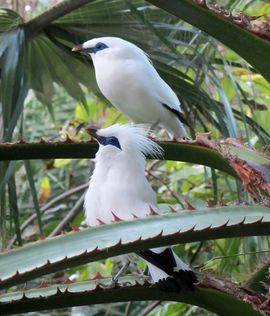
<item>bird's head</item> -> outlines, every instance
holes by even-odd
[[[135,56],[140,56],[144,58],[147,58],[144,52],[140,48],[133,44],[127,41],[117,37],[103,37],[99,38],[95,38],[73,47],[72,51],[90,54],[93,60],[97,59],[101,59],[106,57],[111,58],[131,58]]]
[[[146,136],[146,131],[141,126],[137,125],[132,125],[128,124],[124,125],[116,124],[107,128],[99,129],[88,127],[86,129],[90,135],[98,141],[99,145],[99,149],[96,158],[107,159],[113,163],[115,159],[136,159],[136,157],[144,158],[148,154],[155,157],[159,157],[162,156],[162,151],[161,147]]]

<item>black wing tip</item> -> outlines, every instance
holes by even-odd
[[[181,291],[181,288],[176,280],[172,277],[168,277],[165,279],[161,279],[157,282],[156,283],[161,291],[168,292],[177,292]]]
[[[165,278],[158,281],[157,284],[160,289],[161,290],[167,292],[178,292],[182,290],[186,290],[193,291],[195,290],[195,285],[198,281],[198,280],[194,272],[190,270],[181,270],[179,271],[174,273],[172,278],[171,276],[170,276],[165,279]]]
[[[181,112],[173,108],[172,108],[166,104],[162,103],[162,105],[166,107],[169,111],[175,114],[179,120],[181,122],[191,128],[191,126],[187,120],[186,119],[183,112]]]

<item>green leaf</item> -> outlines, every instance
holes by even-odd
[[[225,107],[230,115],[227,124],[223,105],[219,106],[216,101],[210,98],[207,94],[202,92],[199,85],[185,74],[167,64],[171,60],[179,60],[178,52],[172,48],[177,47],[174,42],[179,38],[174,34],[177,29],[181,36],[185,38],[186,29],[176,24],[176,19],[161,9],[146,4],[142,1],[134,1],[130,4],[122,1],[100,1],[96,2],[88,1],[79,1],[74,4],[70,0],[66,0],[49,9],[41,15],[26,23],[24,27],[27,35],[27,72],[29,80],[29,87],[33,88],[39,100],[46,104],[53,116],[52,96],[54,91],[53,84],[55,82],[64,87],[72,97],[86,105],[80,83],[85,85],[98,95],[100,94],[95,81],[92,63],[87,59],[71,53],[70,49],[75,42],[81,42],[88,38],[94,37],[97,33],[101,36],[115,35],[123,37],[137,44],[143,48],[161,64],[158,68],[163,76],[165,67],[167,74],[164,79],[174,88],[182,102],[186,114],[195,110],[196,114],[194,120],[203,124],[205,120],[219,129],[224,136],[230,135],[228,129],[232,129],[234,122],[229,106]],[[268,134],[263,132],[261,128],[256,128],[259,137],[266,143],[269,138]],[[162,45],[162,52],[152,52],[152,47]],[[251,128],[255,130],[255,123],[250,117],[247,121]],[[233,111],[236,118],[242,120],[243,116]],[[144,38],[140,37],[142,28],[144,32]],[[199,65],[194,65],[195,72]],[[195,30],[190,27],[191,33]],[[169,54],[166,52],[170,46]],[[152,37],[154,32],[157,37]],[[133,10],[129,10],[131,4]],[[165,54],[168,60],[164,59]]]
[[[27,93],[25,71],[25,36],[23,28],[17,28],[5,33],[0,36],[1,85],[1,94],[0,92],[2,107],[2,111],[4,127],[4,141],[11,141],[13,132],[19,118],[22,112],[25,97]]]
[[[85,305],[100,304],[115,302],[121,302],[145,300],[179,301],[199,306],[222,316],[237,316],[241,315],[250,316],[260,316],[260,312],[255,310],[250,303],[240,299],[235,295],[228,293],[224,290],[206,287],[197,287],[194,292],[184,291],[177,293],[162,292],[157,287],[144,282],[141,278],[133,276],[129,276],[120,278],[117,287],[110,287],[111,279],[104,279],[97,281],[80,282],[66,285],[55,285],[50,287],[44,288],[33,289],[25,291],[4,294],[0,295],[0,311],[1,315],[9,315],[26,312]],[[246,294],[239,286],[237,295]]]
[[[200,5],[191,0],[169,0],[165,1],[161,0],[147,0],[151,3],[182,19],[191,24],[206,32],[232,49],[246,60],[253,66],[270,82],[270,58],[269,60],[270,52],[270,44],[269,40],[264,39],[243,28],[228,18],[226,18],[220,14],[215,13],[204,5],[204,0],[201,5]]]
[[[11,160],[20,158],[24,160],[29,159],[69,158],[94,158],[98,146],[96,143],[84,142],[79,143],[67,141],[68,142],[59,142],[51,143],[53,142],[29,143],[22,142],[15,144],[0,144],[0,160]],[[158,142],[164,150],[164,155],[163,159],[170,160],[185,161],[187,162],[201,164],[221,170],[233,176],[237,175],[225,159],[220,156],[216,151],[205,147],[186,143],[177,143],[168,141],[166,142]],[[151,159],[156,157],[147,157]]]
[[[13,173],[8,183],[8,187],[9,203],[10,207],[11,217],[13,219],[16,233],[17,240],[19,245],[21,246],[22,244],[22,240],[20,228],[19,219],[19,212],[17,196],[16,185],[15,181],[15,177],[14,173]]]
[[[267,260],[267,261],[257,267],[255,272],[253,273],[252,274],[245,283],[245,286],[257,292],[266,293],[267,293],[267,280],[269,276],[270,260]]]
[[[225,118],[225,113],[223,104],[213,99],[205,92],[200,90],[188,76],[184,76],[182,72],[154,59],[153,58],[154,65],[157,69],[165,81],[168,82],[173,89],[177,94],[182,103],[183,109],[188,113],[193,110],[198,110],[203,117],[203,119],[208,121],[212,125],[213,125],[225,136],[229,136],[229,132]],[[270,134],[266,131],[251,118],[244,114],[244,117],[249,127],[256,133],[263,143],[268,144],[270,140]],[[236,109],[232,109],[235,118],[239,121],[243,121],[243,114]],[[219,120],[213,119],[213,113],[218,119]],[[186,101],[188,106],[186,109],[185,105]]]
[[[68,93],[75,99],[84,103],[85,103],[85,99],[84,94],[80,86],[76,76],[74,76],[74,71],[76,74],[76,69],[79,63],[76,59],[72,58],[66,53],[51,42],[48,38],[43,35],[41,35],[34,39],[33,40],[34,46],[32,46],[32,57],[28,62],[32,70],[31,77],[30,85],[32,85],[43,95],[47,93],[48,89],[50,94],[51,87],[48,81],[54,81],[65,88]],[[43,80],[39,82],[40,88],[36,87],[36,81],[40,78]],[[31,66],[32,62],[35,64]],[[39,54],[35,54],[36,51]],[[33,50],[35,46],[37,47]],[[49,102],[49,99],[46,101]]]
[[[0,196],[4,192],[6,184],[7,184],[12,177],[13,176],[17,161],[12,161],[5,165],[5,168],[6,166],[4,176],[2,178],[0,184]]]
[[[197,143],[216,150],[226,159],[228,160],[241,179],[243,184],[247,191],[254,200],[254,201],[259,202],[265,205],[270,205],[270,157],[245,145],[240,139],[230,138],[225,139],[223,142],[209,139],[209,134],[197,134]]]
[[[75,6],[69,1],[64,1],[65,5],[58,5],[50,9],[45,13],[40,16],[41,21],[46,16],[56,19],[57,16],[61,17],[51,24],[44,23],[48,40],[58,47],[65,56],[65,65],[73,63],[75,59],[79,59],[85,64],[81,63],[81,67],[73,66],[71,68],[75,80],[85,82],[84,78],[88,75],[91,79],[91,88],[94,93],[100,94],[95,85],[93,75],[94,74],[92,64],[88,58],[83,58],[77,54],[71,55],[70,48],[76,42],[81,42],[92,37],[95,37],[97,33],[101,36],[120,36],[137,44],[148,52],[156,61],[155,65],[159,62],[157,68],[160,72],[162,76],[177,93],[182,102],[183,108],[186,114],[197,110],[204,117],[199,122],[206,121],[218,128],[224,136],[229,136],[229,129],[235,129],[234,124],[234,120],[231,116],[231,111],[227,104],[225,108],[216,104],[217,102],[201,91],[200,86],[184,73],[167,64],[164,54],[167,55],[168,61],[173,60],[179,60],[178,52],[175,50],[176,30],[185,38],[186,29],[176,25],[176,19],[164,11],[147,4],[141,0],[133,1],[130,3],[117,0],[112,2],[104,1],[93,2],[79,1]],[[70,86],[64,85],[71,95],[77,95],[71,92],[74,84],[70,82]],[[162,52],[153,52],[152,47],[162,46]],[[253,119],[248,119],[248,124],[253,128]],[[228,120],[226,119],[224,109],[229,113]],[[144,38],[140,37],[141,28],[144,32]],[[242,120],[243,116],[236,116],[236,112],[234,117]],[[262,139],[260,129],[257,129],[258,135]],[[55,80],[56,75],[52,75],[50,80]],[[42,97],[46,98],[47,95],[43,92]],[[33,23],[38,23],[38,16]],[[26,30],[32,22],[27,23]],[[167,75],[164,76],[164,69],[166,69]],[[75,7],[80,9],[71,11]],[[198,66],[194,66],[195,73]],[[217,120],[213,117],[215,112]],[[169,46],[169,53],[166,52]],[[267,133],[266,138],[270,139]],[[58,10],[58,15],[54,13]],[[78,7],[84,5],[81,9]],[[166,24],[162,21],[168,21]],[[153,31],[156,36],[153,37]],[[106,10],[103,9],[105,4]],[[194,32],[194,29],[189,29]]]
[[[38,225],[39,229],[39,233],[40,235],[43,234],[42,224],[40,208],[37,195],[34,179],[34,178],[30,161],[24,161],[24,163],[28,180],[33,201],[34,207],[36,212]]]
[[[197,210],[156,216],[151,216],[141,219],[115,223],[110,225],[103,225],[75,233],[72,233],[43,241],[34,243],[7,253],[0,254],[1,269],[0,274],[0,289],[32,279],[36,277],[73,266],[122,254],[160,246],[228,237],[263,235],[269,234],[270,226],[270,213],[268,207],[256,206],[236,206],[234,207],[227,207]]]

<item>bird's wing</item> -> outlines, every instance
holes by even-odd
[[[141,251],[137,254],[146,260],[149,268],[150,273],[153,279],[159,286],[159,287],[165,291],[180,291],[182,287],[190,290],[194,290],[194,283],[198,282],[196,276],[190,269],[173,251],[170,247],[163,247]]]
[[[182,111],[181,112],[180,102],[178,98],[175,93],[167,83],[160,77],[158,73],[155,69],[150,63],[148,67],[149,75],[151,76],[152,88],[154,92],[155,96],[162,106],[166,107],[167,109],[176,115],[181,122],[189,126],[188,122],[186,120]]]
[[[150,63],[149,72],[151,72],[151,77],[156,98],[157,98],[159,102],[172,110],[176,112],[181,112],[180,103],[180,102],[174,91],[171,88],[159,75],[155,69]]]

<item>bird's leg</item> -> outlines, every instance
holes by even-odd
[[[118,281],[119,278],[125,270],[129,267],[130,263],[129,259],[128,261],[125,262],[121,268],[112,278],[112,284],[115,285],[119,282]]]
[[[158,121],[154,123],[153,123],[150,128],[150,131],[152,131],[158,126],[159,122]]]

